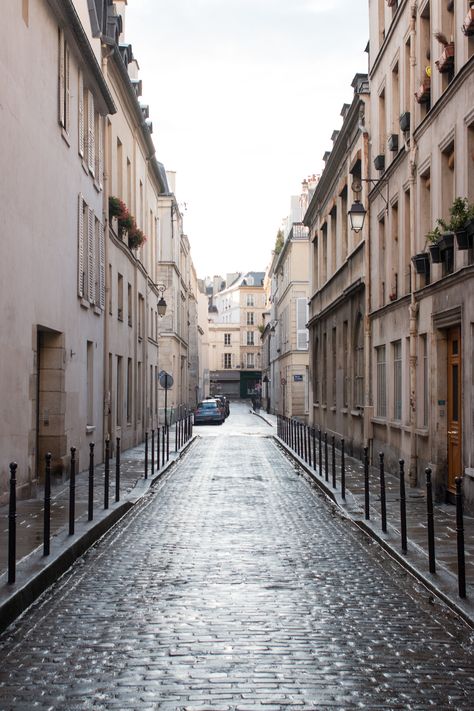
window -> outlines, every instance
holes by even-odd
[[[63,30],[59,28],[58,35],[58,121],[66,133],[69,133],[70,123],[70,67],[69,48],[64,36]]]
[[[142,372],[143,374],[142,363],[138,361],[137,368],[137,409],[136,416],[138,421],[141,421],[142,417],[142,407],[143,377]]]
[[[393,385],[394,387],[394,405],[393,416],[395,420],[400,421],[402,417],[402,348],[401,341],[393,342],[393,355],[394,377]]]
[[[127,423],[131,423],[132,417],[132,392],[133,380],[132,363],[132,359],[128,357],[127,364],[127,372],[126,395],[126,415]]]
[[[254,313],[252,312],[247,312],[247,325],[254,325]]]
[[[144,297],[139,293],[138,300],[138,337],[143,339],[144,333],[145,308]]]
[[[422,370],[423,392],[423,405],[422,424],[424,427],[428,427],[429,419],[429,382],[428,359],[428,339],[426,334],[421,336],[422,356]]]
[[[128,326],[132,326],[133,321],[132,302],[132,287],[130,283],[128,283],[127,291],[128,313]]]
[[[321,382],[321,398],[322,404],[326,405],[327,399],[327,333],[323,333],[322,348],[322,359]]]
[[[122,357],[117,355],[116,389],[116,423],[119,428],[122,424],[123,404],[123,390]]]
[[[247,368],[253,368],[254,366],[254,354],[252,353],[247,353]]]
[[[309,333],[306,325],[308,318],[308,307],[306,298],[296,298],[296,303],[297,336],[297,350],[308,350],[308,343]]]
[[[93,210],[87,206],[82,196],[79,194],[78,217],[78,296],[92,304],[96,304],[103,310],[105,306],[105,257],[104,234],[103,226],[95,216]]]
[[[247,331],[247,345],[252,346],[254,345],[254,332],[252,331]]]
[[[348,324],[347,320],[343,322],[343,407],[348,409],[349,403],[349,384],[350,380],[349,375],[349,345]]]
[[[224,336],[224,345],[230,346],[231,344],[231,334],[229,333],[225,333]]]
[[[119,320],[123,320],[123,277],[120,273],[117,276],[117,316]]]
[[[108,309],[110,316],[113,313],[112,306],[112,266],[113,265],[109,264],[109,283],[108,304]]]
[[[331,348],[332,370],[332,402],[334,407],[336,407],[337,395],[337,351],[336,338],[337,336],[336,327],[333,327],[331,337]]]
[[[87,341],[87,351],[86,355],[87,359],[87,372],[86,383],[87,391],[86,395],[87,407],[87,425],[92,426],[94,422],[93,402],[94,396],[94,381],[93,377],[94,363],[94,343],[90,341]]]
[[[246,301],[247,308],[248,307],[253,307],[255,306],[254,299],[254,295],[252,294],[247,294]]]
[[[386,375],[386,359],[385,346],[376,347],[376,356],[377,368],[376,372],[377,386],[377,404],[376,413],[378,417],[386,417],[387,413]]]
[[[232,354],[228,353],[225,353],[224,356],[224,367],[225,369],[229,369],[232,367],[231,362]]]
[[[360,409],[364,407],[364,340],[363,317],[359,312],[356,322],[354,338],[355,357],[354,364],[354,403],[355,407]]]

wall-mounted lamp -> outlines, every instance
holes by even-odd
[[[355,199],[348,213],[350,221],[351,229],[356,233],[362,230],[367,212],[364,207],[359,198],[362,188],[362,182],[368,182],[374,185],[383,184],[387,182],[385,179],[368,179],[354,178],[352,185],[352,189],[355,194]],[[388,208],[388,201],[382,193],[379,193],[383,199]]]
[[[158,316],[162,317],[166,314],[167,304],[163,296],[163,294],[167,287],[161,283],[151,283],[160,293],[160,298],[157,305]]]

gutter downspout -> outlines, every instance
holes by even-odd
[[[371,332],[371,320],[370,316],[371,310],[372,291],[371,286],[371,253],[370,202],[367,194],[364,201],[367,206],[365,244],[365,303],[364,326],[364,349],[365,355],[364,362],[365,366],[364,379],[364,430],[363,434],[364,446],[369,447],[369,458],[371,459],[372,428],[371,419],[372,415],[371,382],[372,343]],[[362,133],[363,141],[363,165],[362,174],[368,177],[370,164],[369,155],[369,134],[367,130]]]
[[[410,446],[408,474],[410,486],[415,486],[417,481],[417,437],[416,432],[417,420],[416,380],[418,327],[418,305],[415,299],[416,276],[413,265],[410,260],[410,291],[409,320],[409,378],[410,392],[409,413],[410,435]],[[416,39],[416,22],[417,4],[416,0],[411,6],[410,29],[410,140],[409,167],[410,203],[410,255],[416,254],[416,237],[415,228],[416,208],[415,197],[416,159],[417,147],[415,143],[414,134],[415,99],[414,95],[415,85],[416,51],[415,45]]]
[[[108,388],[108,384],[110,379],[109,368],[109,331],[111,287],[109,280],[109,224],[108,211],[109,189],[109,175],[108,171],[110,158],[109,153],[109,134],[112,128],[108,124],[107,117],[104,117],[104,128],[103,132],[104,142],[104,174],[103,197],[105,218],[104,241],[104,272],[105,294],[104,323],[103,357],[104,361],[103,368],[103,439],[111,438],[111,393]],[[107,77],[107,72],[108,56],[102,56],[102,70],[104,77]]]

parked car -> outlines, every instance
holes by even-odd
[[[194,425],[207,424],[221,424],[224,422],[225,416],[220,405],[216,399],[207,399],[200,403],[199,403],[194,413]]]

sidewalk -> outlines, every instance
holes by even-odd
[[[120,501],[116,503],[116,484],[115,459],[110,460],[109,508],[104,510],[104,463],[94,467],[94,498],[93,521],[88,522],[88,471],[83,471],[76,475],[75,533],[69,536],[69,480],[51,483],[51,523],[50,556],[43,557],[43,531],[44,487],[38,487],[36,499],[17,500],[16,535],[16,582],[8,585],[8,505],[0,506],[0,632],[24,610],[80,556],[130,509],[145,496],[153,484],[173,467],[194,440],[195,436],[182,446],[179,452],[175,452],[175,427],[170,428],[169,461],[162,466],[160,445],[160,466],[158,470],[155,452],[154,472],[151,471],[151,436],[149,440],[148,477],[144,479],[145,443],[121,453],[120,482]]]
[[[346,500],[342,500],[340,485],[340,452],[336,449],[336,488],[332,488],[331,452],[329,448],[329,481],[325,482],[325,476],[320,474],[318,466],[310,467],[276,435],[278,418],[261,410],[257,415],[270,424],[276,439],[310,476],[313,481],[334,501],[346,516],[384,547],[386,551],[427,587],[432,592],[442,599],[474,628],[474,517],[464,514],[465,563],[466,567],[466,599],[461,599],[458,594],[456,516],[456,507],[450,504],[434,503],[434,514],[436,573],[430,574],[428,559],[426,495],[424,489],[406,487],[407,528],[408,550],[406,554],[402,554],[400,540],[400,514],[399,477],[385,471],[387,524],[387,534],[381,531],[379,471],[372,467],[370,471],[370,521],[365,520],[364,493],[364,471],[362,462],[346,455]]]

